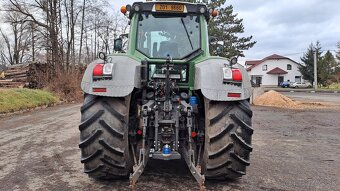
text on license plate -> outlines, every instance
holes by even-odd
[[[184,12],[184,5],[172,4],[156,4],[155,7],[156,11],[162,11],[177,12]]]

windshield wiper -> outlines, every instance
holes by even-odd
[[[188,32],[187,28],[184,22],[183,18],[181,18],[181,21],[184,27],[186,33],[191,46],[192,50],[194,49],[192,42],[190,38],[190,36]]]

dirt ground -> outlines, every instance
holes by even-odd
[[[310,110],[291,110],[260,107],[253,107],[254,113],[253,126],[255,130],[253,141],[254,150],[251,157],[251,164],[248,169],[247,175],[236,181],[213,182],[207,181],[206,185],[208,190],[265,190],[270,191],[293,190],[340,190],[340,110],[334,109]],[[78,148],[79,136],[78,127],[80,119],[79,104],[54,107],[22,115],[0,119],[0,189],[5,191],[14,190],[128,190],[129,181],[115,182],[101,182],[90,179],[83,172],[83,167],[80,161],[80,152]],[[138,184],[138,190],[197,190],[196,182],[191,176],[184,162],[180,161],[165,162],[161,161],[150,161]]]

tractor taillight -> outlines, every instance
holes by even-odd
[[[103,76],[103,72],[104,64],[96,64],[96,65],[93,70],[93,76]]]
[[[197,135],[197,134],[194,130],[191,134],[191,135],[194,139]]]
[[[107,92],[107,89],[105,88],[93,88],[93,92],[99,93],[103,93]]]
[[[104,64],[100,63],[102,64],[96,64],[93,70],[93,77],[97,78],[100,77],[98,78],[105,77],[112,77],[113,73],[113,63],[108,63]]]
[[[242,74],[240,70],[238,69],[232,69],[232,75],[233,81],[242,81]]]
[[[223,70],[223,80],[226,81],[232,81],[232,70],[230,68],[226,67],[221,69]]]
[[[112,75],[113,73],[113,63],[106,63],[103,68],[103,75]]]
[[[224,68],[223,69],[223,81],[226,83],[231,82],[229,83],[235,82],[240,83],[238,82],[242,82],[242,74],[240,70],[238,69],[233,69],[226,67]]]
[[[241,93],[228,93],[228,97],[235,98],[240,98],[241,97]]]

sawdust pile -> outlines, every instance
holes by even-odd
[[[283,95],[275,91],[271,90],[263,94],[255,99],[253,104],[255,105],[264,106],[268,106],[284,108],[295,109],[314,108],[324,107],[325,105],[321,103],[315,102],[306,102],[295,101],[286,96]]]

